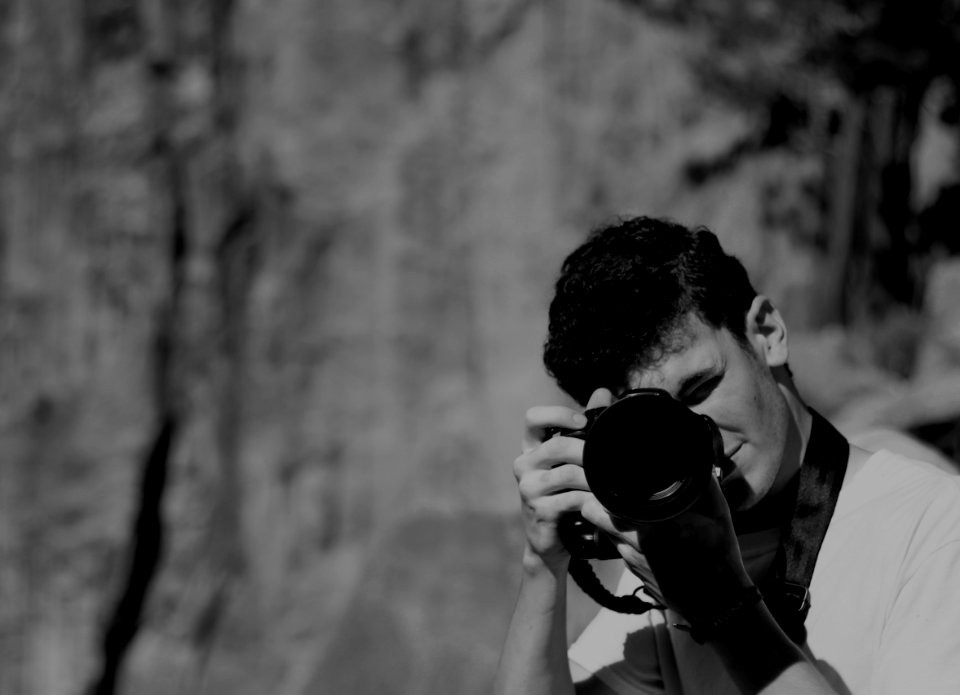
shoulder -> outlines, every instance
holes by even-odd
[[[851,532],[861,540],[874,539],[888,552],[894,553],[907,566],[914,565],[943,546],[960,544],[960,476],[946,471],[934,464],[884,450],[871,454],[865,453],[858,465],[852,465],[845,478],[830,530]]]
[[[887,427],[875,427],[864,429],[848,430],[844,432],[851,444],[870,452],[889,451],[919,461],[928,463],[949,473],[960,474],[960,463],[951,460],[943,453],[928,444],[905,432]]]
[[[811,611],[807,621],[810,646],[837,672],[852,692],[960,692],[919,686],[932,678],[955,677],[958,668],[945,669],[938,655],[960,649],[960,633],[954,629],[960,617],[960,594],[954,588],[960,581],[960,478],[929,463],[886,451],[869,453],[859,450],[854,455],[819,555],[811,587]],[[905,688],[911,677],[919,687]]]
[[[877,526],[876,546],[883,542],[888,564],[867,564],[874,584],[882,591],[883,600],[877,604],[879,628],[875,634],[876,654],[871,691],[883,693],[912,692],[956,692],[960,681],[960,663],[954,658],[960,648],[960,633],[955,629],[960,616],[960,595],[956,590],[960,577],[960,476],[946,472],[927,462],[883,451],[870,456],[863,468],[861,482],[875,489],[875,497],[861,508],[863,521]]]
[[[835,559],[848,572],[855,573],[859,570],[884,573],[885,581],[901,577],[916,563],[942,546],[960,542],[960,475],[952,474],[929,462],[911,458],[885,450],[873,453],[854,448],[821,554]]]
[[[883,505],[889,509],[923,509],[932,503],[943,511],[954,511],[960,518],[960,476],[933,462],[910,457],[887,450],[882,450],[872,453],[854,448],[838,502],[836,515],[852,513],[865,506]]]

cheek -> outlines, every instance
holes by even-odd
[[[778,392],[765,394],[761,391],[757,394],[756,405],[753,416],[754,429],[752,435],[756,461],[753,462],[759,469],[756,474],[760,479],[772,481],[777,475],[784,452],[789,415],[786,406]]]
[[[764,397],[758,388],[743,388],[724,395],[717,407],[711,412],[706,413],[714,419],[726,438],[756,445],[763,438],[762,433],[769,429],[769,417]]]
[[[721,426],[721,431],[733,441],[742,441],[744,445],[738,458],[744,458],[737,464],[751,468],[760,467],[766,469],[777,463],[782,453],[779,443],[784,439],[783,404],[778,393],[771,393],[761,385],[728,402],[740,404],[739,408],[728,410],[720,415],[727,426]]]

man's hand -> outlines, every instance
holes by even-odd
[[[587,500],[581,510],[585,518],[613,536],[618,550],[631,570],[640,577],[652,571],[662,600],[692,625],[707,625],[738,600],[752,582],[744,567],[728,507],[716,479],[711,479],[707,490],[691,509],[672,519],[648,525],[630,525],[611,517],[594,498]]]
[[[588,488],[582,466],[583,440],[561,436],[549,437],[549,428],[558,427],[573,430],[580,429],[587,422],[582,414],[563,406],[538,406],[527,410],[522,454],[514,461],[514,472],[521,496],[528,551],[538,558],[555,574],[565,572],[570,556],[561,543],[557,533],[557,522],[562,515],[581,511],[584,504],[594,499]],[[612,395],[608,389],[598,389],[591,397],[587,407],[591,408],[609,405],[612,401]]]

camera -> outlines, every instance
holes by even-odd
[[[708,487],[711,477],[719,477],[725,466],[722,439],[715,423],[708,416],[695,413],[661,389],[636,389],[627,393],[610,406],[586,410],[588,424],[580,430],[554,428],[552,434],[578,438],[584,441],[583,466],[589,489],[612,517],[634,524],[653,524],[676,517],[692,507]],[[620,556],[607,536],[576,512],[560,518],[558,532],[565,547],[574,556],[587,559],[614,559]]]

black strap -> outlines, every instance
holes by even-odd
[[[581,589],[597,603],[602,606],[618,613],[641,615],[652,609],[664,609],[662,605],[649,602],[634,593],[630,595],[615,595],[608,590],[597,576],[588,560],[582,557],[572,556],[569,565],[569,574]]]
[[[763,587],[764,600],[781,627],[796,644],[801,645],[807,640],[804,622],[810,607],[809,588],[818,555],[834,511],[845,474],[849,452],[849,443],[826,419],[811,409],[813,419],[811,433],[800,471],[798,491],[792,518],[784,525],[782,540],[778,549],[773,580]]]
[[[846,470],[850,444],[829,422],[815,411],[810,409],[813,419],[811,433],[796,484],[796,498],[793,514],[785,519],[772,580],[763,583],[762,592],[764,601],[784,631],[796,644],[801,645],[807,640],[804,622],[810,607],[809,588],[819,551],[834,511]],[[661,606],[647,602],[636,596],[614,596],[601,584],[586,559],[573,557],[570,566],[570,573],[584,591],[602,605],[617,612],[639,614]]]

